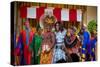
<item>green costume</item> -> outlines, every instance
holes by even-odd
[[[34,54],[33,58],[32,56],[32,62],[31,60],[32,64],[40,64],[40,56],[37,56],[38,54],[39,49],[41,49],[42,37],[40,35],[36,34],[35,33],[34,39],[33,37],[32,44],[31,43],[30,47],[32,50]]]

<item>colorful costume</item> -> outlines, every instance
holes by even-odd
[[[95,61],[96,60],[95,56],[96,58],[95,54],[96,46],[97,38],[94,38],[90,40],[91,52],[91,56],[93,61]]]
[[[79,52],[80,42],[78,40],[77,36],[73,35],[75,36],[67,37],[65,39],[65,44],[69,54],[70,54],[72,62],[73,61],[74,62],[78,62],[79,60],[79,54],[80,56]],[[76,56],[76,57],[75,58],[75,56]]]
[[[33,37],[34,33],[30,31],[27,29],[25,30],[24,30],[21,32],[23,45],[24,45],[23,52],[24,52],[24,56],[23,56],[25,60],[25,64],[30,64],[31,62],[31,53],[29,47],[30,43],[31,44]]]
[[[65,36],[66,34],[66,30],[65,29],[61,32],[62,31],[55,32],[56,39],[56,43],[54,49],[52,63],[54,63],[58,62],[58,61],[63,59],[64,60],[66,61],[66,57],[65,53],[63,49],[63,46],[65,46],[64,41]]]
[[[32,50],[34,54],[34,56],[33,56],[31,61],[33,65],[34,64],[40,64],[40,55],[38,55],[39,50],[41,50],[42,37],[40,35],[36,34],[35,35],[30,46],[30,47]]]
[[[83,34],[82,47],[82,61],[89,60],[89,56],[90,48],[89,42],[90,40],[90,36],[88,32],[86,31],[84,31]]]
[[[45,32],[43,35],[42,48],[42,50],[40,60],[40,64],[51,64],[52,60],[52,50],[51,49],[54,44],[54,36],[51,36],[54,34],[51,32]]]
[[[20,65],[23,65],[24,64],[24,60],[23,55],[24,57],[23,51],[24,45],[23,47],[22,37],[21,33],[18,38],[18,40],[16,48],[16,52],[17,56],[20,56]]]

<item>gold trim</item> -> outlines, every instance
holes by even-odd
[[[82,54],[82,58],[85,58],[85,54]]]

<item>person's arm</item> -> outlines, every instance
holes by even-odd
[[[55,44],[55,37],[54,33],[51,34],[52,38],[52,40],[51,38],[52,42],[51,48],[52,50]]]
[[[42,50],[42,35],[41,37],[40,46],[38,52],[38,56],[41,54]]]
[[[70,41],[70,42],[66,40],[67,44],[69,45],[73,43],[76,38],[74,38],[74,39]]]
[[[41,46],[40,50],[40,54],[41,53],[43,52],[43,48],[44,38],[44,34],[41,34],[42,41],[41,44],[40,48]]]
[[[38,51],[38,55],[37,55],[38,57],[41,53],[41,45]]]

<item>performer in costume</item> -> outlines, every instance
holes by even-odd
[[[52,31],[53,24],[55,23],[56,19],[53,15],[53,13],[49,11],[46,11],[43,15],[42,17],[41,15],[40,21],[40,25],[43,30],[42,34],[43,42],[42,40],[41,51],[40,60],[40,64],[48,64],[52,63],[52,59],[53,47],[55,43],[55,36],[53,32]],[[42,23],[43,26],[41,26]]]
[[[14,32],[14,55],[13,53],[14,57],[14,60],[15,58],[14,63],[15,65],[19,65],[19,57],[18,55],[19,51],[18,53],[19,49],[17,48],[18,36],[17,37],[16,32]]]
[[[18,39],[17,45],[16,48],[16,52],[15,52],[18,57],[19,55],[19,65],[24,65],[24,60],[23,55],[24,57],[23,51],[23,47],[22,38],[21,34],[19,34]]]
[[[15,61],[15,65],[21,65],[21,58],[22,52],[21,54],[22,50],[22,39],[20,33],[15,33],[14,42],[14,49]],[[19,28],[20,31],[19,32],[22,30]]]
[[[29,48],[30,43],[31,44],[33,37],[33,33],[30,29],[28,18],[25,23],[25,30],[22,30],[21,35],[22,35],[22,39],[24,47],[24,52],[23,50],[24,54],[25,64],[31,64],[31,52]]]
[[[77,35],[75,34],[76,32],[76,27],[72,27],[68,29],[68,33],[65,38],[65,44],[69,54],[70,54],[72,61],[73,62],[78,62],[80,58],[79,59],[80,54],[79,51],[80,43],[78,39],[79,39]]]
[[[52,63],[61,63],[66,62],[66,57],[64,49],[65,49],[64,39],[66,34],[66,30],[63,28],[61,28],[60,23],[61,22],[57,22],[55,25],[55,31],[56,29],[55,36],[56,40],[55,43],[53,55]]]
[[[41,46],[42,41],[41,30],[40,28],[37,28],[37,31],[34,36],[31,44],[30,47],[32,51],[32,53],[31,64],[40,64],[40,58]]]
[[[91,34],[90,44],[91,48],[91,61],[95,61],[96,59],[96,50],[97,38],[96,33],[93,31]]]
[[[42,49],[40,59],[40,64],[51,64],[52,60],[52,55],[53,51],[52,53],[53,49],[52,51],[55,41],[55,37],[53,32],[51,32],[51,25],[47,24],[44,29],[45,29],[45,30],[42,35],[43,40],[42,43]]]
[[[90,50],[90,44],[89,43],[90,39],[90,35],[88,31],[87,33],[86,26],[87,25],[83,25],[81,30],[83,38],[82,36],[82,55],[81,59],[82,61],[86,61],[90,60],[90,52],[89,54]]]

